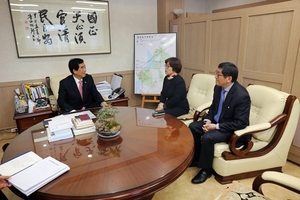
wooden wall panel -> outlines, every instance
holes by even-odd
[[[241,18],[228,18],[226,19],[220,19],[212,20],[211,43],[210,53],[209,58],[209,65],[214,67],[217,68],[218,64],[222,62],[227,61],[235,63],[238,61],[239,47],[241,27]]]
[[[235,63],[238,67],[240,72],[239,77],[239,82],[245,86],[249,83],[254,83],[271,86],[286,92],[292,92],[293,85],[297,80],[295,73],[300,66],[296,65],[298,52],[300,36],[300,1],[298,0],[250,8],[247,8],[239,10],[200,15],[183,19],[180,24],[183,28],[179,34],[183,44],[180,50],[183,62],[183,76],[186,81],[190,79],[191,70],[200,71],[207,73],[213,73],[220,62],[229,61]],[[197,30],[197,33],[202,33],[207,37],[199,42],[199,38],[198,34],[192,34],[193,26],[204,30]],[[296,95],[300,97],[300,90],[298,90]],[[205,24],[205,26],[199,26],[198,23]],[[197,54],[201,49],[201,55]],[[198,60],[200,55],[201,61]]]
[[[289,43],[289,39],[291,31],[291,27],[293,12],[289,11],[291,12],[273,13],[265,14],[261,15],[249,16],[248,32],[248,36],[246,40],[246,51],[244,63],[244,69],[252,71],[269,73],[276,74],[284,75],[284,69],[287,53]]]
[[[184,47],[189,49],[189,51],[184,53],[184,62],[195,66],[204,65],[205,63],[205,57],[206,37],[206,22],[200,22],[196,23],[186,23],[184,29],[185,29],[184,46]],[[193,37],[193,40],[189,39]]]

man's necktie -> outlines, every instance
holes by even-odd
[[[81,79],[79,82],[79,90],[82,100],[83,98],[83,88],[82,85],[83,87],[82,81]]]
[[[217,123],[219,120],[219,118],[221,113],[224,100],[226,90],[222,89],[221,94],[221,96],[219,104],[217,113],[214,117],[214,119]]]

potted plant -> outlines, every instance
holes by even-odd
[[[115,120],[115,114],[119,113],[119,110],[115,107],[103,107],[102,109],[98,110],[96,114],[97,118],[97,121],[95,122],[96,130],[99,134],[101,136],[113,136],[117,134],[118,134],[121,129],[121,125],[117,122]]]

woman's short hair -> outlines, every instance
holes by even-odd
[[[167,58],[165,61],[165,64],[169,63],[169,64],[176,73],[180,73],[182,68],[182,65],[180,59],[175,57],[169,57],[171,58]]]

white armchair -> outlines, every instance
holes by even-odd
[[[234,132],[228,144],[226,143],[219,143],[215,144],[215,151],[213,163],[213,168],[215,172],[215,179],[219,182],[223,184],[229,183],[235,180],[256,176],[266,170],[277,171],[281,171],[283,166],[286,164],[287,156],[297,127],[299,116],[299,100],[294,96],[267,86],[257,85],[250,85],[247,88],[251,98],[250,125],[244,129]],[[252,134],[252,139],[239,148],[235,147],[236,142],[241,136]]]
[[[290,175],[278,172],[268,171],[266,171],[255,178],[252,184],[252,189],[262,194],[263,194],[262,188],[261,186],[266,183],[270,183],[275,184],[292,191],[296,193],[300,194],[300,178],[295,177]]]
[[[187,96],[190,108],[189,113],[185,115],[180,116],[177,118],[181,120],[187,125],[188,125],[193,121],[195,112],[197,111],[201,112],[207,109],[211,105],[213,97],[213,91],[215,84],[215,79],[213,75],[207,74],[194,74],[192,77],[190,85],[188,89]]]

